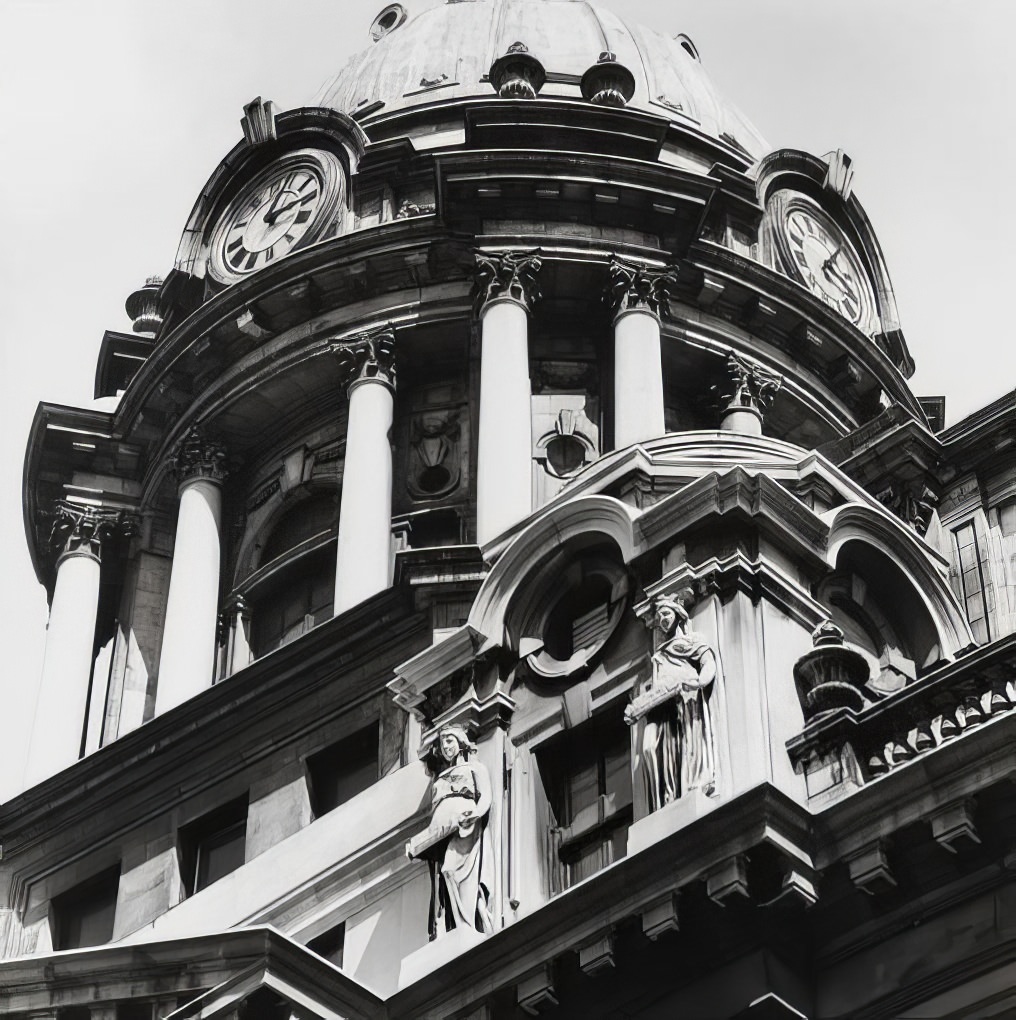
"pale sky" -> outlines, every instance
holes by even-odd
[[[0,573],[0,624],[6,664],[0,684],[0,801],[18,791],[45,639],[46,597],[31,571],[21,514],[21,476],[28,431],[38,401],[90,406],[96,358],[104,329],[130,330],[123,302],[150,274],[170,271],[184,223],[207,177],[239,138],[242,105],[259,94],[285,109],[311,104],[321,85],[370,40],[366,31],[384,0],[0,0],[0,97],[7,120],[0,143],[0,309],[4,425],[0,469],[0,519],[6,539]],[[773,147],[796,147],[819,155],[841,147],[854,158],[854,189],[880,238],[897,296],[904,333],[919,367],[912,386],[918,394],[946,394],[950,424],[1016,385],[1007,318],[1016,266],[1013,205],[1002,197],[1016,161],[1016,68],[1010,54],[1016,5],[1000,0],[606,0],[628,20],[691,36],[716,86],[745,112]]]

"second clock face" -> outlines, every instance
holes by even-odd
[[[857,326],[865,327],[870,321],[875,308],[866,272],[843,232],[816,204],[800,196],[778,195],[777,220],[782,250],[790,272],[816,295]]]
[[[319,233],[321,228],[331,217],[342,189],[342,167],[331,153],[303,150],[283,158],[254,179],[238,193],[219,222],[212,239],[211,264],[214,275],[224,282],[231,282],[273,263]]]

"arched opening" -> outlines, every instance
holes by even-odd
[[[861,540],[850,540],[841,547],[837,556],[836,571],[821,584],[816,595],[829,609],[832,620],[844,631],[847,641],[868,656],[874,668],[870,686],[877,694],[888,695],[901,689],[942,659],[942,649],[934,621],[913,581],[887,554]]]
[[[335,562],[334,542],[337,524],[337,496],[333,491],[311,495],[292,506],[276,521],[263,544],[260,568],[245,582],[244,589],[251,606],[250,646],[252,657],[258,658],[300,637],[313,627],[331,618],[333,610]]]

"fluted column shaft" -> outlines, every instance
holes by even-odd
[[[480,399],[477,474],[477,543],[483,545],[532,513],[532,421],[528,339],[528,320],[530,308],[539,295],[535,280],[542,261],[533,253],[508,252],[500,255],[477,254],[481,333]]]
[[[192,432],[183,442],[174,457],[174,469],[180,482],[180,502],[158,678],[155,712],[160,715],[211,686],[214,675],[221,553],[220,537],[222,506],[221,485],[225,477],[225,450],[221,445],[207,440],[198,432]]]
[[[660,322],[659,313],[666,310],[668,284],[671,278],[669,272],[627,263],[615,258],[611,261],[609,300],[614,309],[614,446],[619,449],[633,444],[662,436],[666,432],[665,420]]]
[[[391,509],[393,474],[390,432],[393,421],[393,400],[395,387],[394,334],[390,327],[334,345],[333,349],[340,357],[349,399],[348,419],[338,531],[334,614],[338,615],[388,587],[391,582]]]
[[[34,785],[74,763],[80,756],[89,695],[100,584],[100,558],[102,542],[124,526],[123,513],[60,503],[53,514],[52,544],[58,553],[55,581],[47,631],[46,648],[25,772],[26,786]]]

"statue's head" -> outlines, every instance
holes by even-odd
[[[470,739],[464,726],[457,723],[448,723],[440,728],[437,738],[437,750],[439,759],[449,764],[454,762],[461,756],[468,757],[469,753],[476,750],[476,746]]]
[[[661,595],[656,600],[654,606],[654,622],[657,628],[664,634],[668,634],[678,628],[683,628],[690,618],[686,605],[690,601],[691,593],[690,589],[682,589],[679,593]]]

